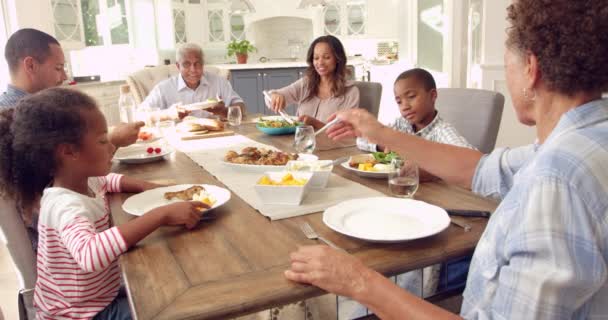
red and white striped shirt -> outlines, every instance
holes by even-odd
[[[127,250],[127,244],[116,227],[110,227],[110,211],[109,204],[105,196],[106,192],[120,192],[121,175],[109,174],[108,176],[89,178],[89,186],[96,196],[94,198],[63,188],[53,187],[45,189],[41,201],[41,206],[38,226],[39,234],[37,265],[38,276],[35,288],[34,304],[37,309],[37,319],[90,319],[110,304],[115,298],[120,286],[120,273],[116,258]]]

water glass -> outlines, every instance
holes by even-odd
[[[389,173],[388,178],[388,183],[389,191],[393,196],[403,198],[413,198],[413,197],[417,190],[419,185],[419,172],[417,164],[410,160],[395,159],[392,163],[394,168],[393,172]]]
[[[151,128],[155,128],[160,121],[161,119],[162,113],[159,107],[151,107],[146,110],[146,120],[145,122],[147,127]]]
[[[298,153],[312,153],[316,146],[316,141],[313,126],[307,125],[297,126],[294,139],[294,147]]]
[[[238,106],[229,106],[228,108],[227,117],[229,125],[234,126],[239,126],[241,123],[242,117],[241,108]]]
[[[175,134],[175,124],[173,120],[164,120],[166,121],[162,121],[158,122],[157,127],[160,135],[163,140],[163,143],[168,146],[170,138]]]

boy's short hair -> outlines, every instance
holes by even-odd
[[[33,57],[38,61],[42,63],[51,55],[50,47],[51,43],[60,46],[60,43],[52,36],[44,32],[35,29],[25,28],[17,31],[8,38],[5,48],[5,57],[11,74],[15,74],[19,67],[20,60],[29,56]]]
[[[418,81],[423,83],[424,89],[428,91],[436,89],[436,84],[432,74],[425,70],[420,68],[414,68],[404,72],[399,75],[395,81],[395,83],[401,80],[414,77]]]

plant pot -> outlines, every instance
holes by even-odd
[[[245,64],[247,63],[248,55],[245,53],[236,53],[237,63],[240,64]]]

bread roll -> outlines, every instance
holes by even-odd
[[[198,124],[202,125],[206,129],[210,131],[220,131],[224,129],[224,124],[220,121],[216,119],[202,118],[197,121]]]

